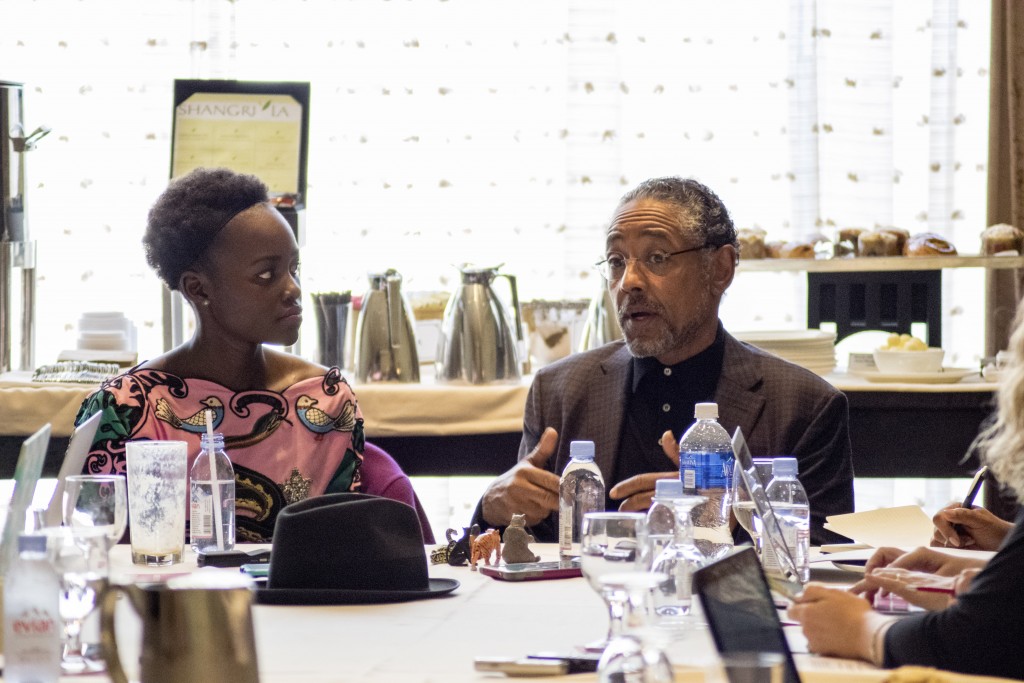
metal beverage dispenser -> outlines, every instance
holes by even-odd
[[[30,239],[25,200],[25,153],[32,150],[38,140],[51,131],[41,126],[28,134],[24,123],[23,100],[23,84],[0,80],[0,304],[0,373],[13,369],[34,370],[33,348],[35,295],[35,243]],[[19,351],[16,368],[12,364],[16,338]],[[20,326],[16,326],[13,316],[16,310],[20,315]],[[20,304],[15,308],[16,292],[20,293]]]

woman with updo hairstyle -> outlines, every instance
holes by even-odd
[[[290,503],[326,493],[359,492],[393,498],[417,508],[425,543],[433,542],[432,532],[407,476],[385,452],[364,442],[363,417],[352,389],[337,367],[327,368],[265,345],[291,345],[297,341],[302,320],[302,298],[298,277],[299,249],[290,226],[269,201],[267,186],[256,177],[224,169],[197,169],[172,181],[151,208],[143,241],[147,260],[170,290],[178,291],[194,311],[196,333],[186,342],[107,381],[82,404],[76,425],[100,411],[103,415],[83,471],[88,474],[125,473],[125,442],[133,440],[183,440],[189,443],[189,468],[199,452],[201,435],[206,429],[206,411],[211,410],[214,431],[222,434],[236,477],[236,535],[238,542],[269,542],[279,510]]]

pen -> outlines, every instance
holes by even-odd
[[[926,592],[939,593],[951,595],[955,594],[953,587],[933,586],[928,586],[924,585],[922,586],[908,586],[908,588],[918,592]]]

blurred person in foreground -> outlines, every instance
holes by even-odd
[[[363,418],[353,391],[337,367],[327,368],[265,345],[294,345],[302,322],[302,300],[298,277],[299,249],[290,226],[269,201],[267,187],[257,177],[223,169],[199,169],[173,180],[151,208],[143,241],[148,262],[171,290],[179,292],[192,309],[196,323],[195,334],[182,345],[105,382],[98,391],[86,399],[76,419],[77,425],[97,412],[104,413],[83,471],[90,474],[125,472],[125,442],[132,440],[183,440],[189,443],[189,468],[198,453],[209,409],[214,431],[224,433],[225,448],[234,468],[236,483],[236,536],[239,542],[269,542],[278,513],[287,504],[326,493],[355,491],[393,498],[418,509],[425,542],[433,542],[432,533],[407,476],[386,453],[364,442]]]
[[[825,516],[853,511],[853,477],[846,396],[811,372],[737,340],[726,331],[718,319],[720,301],[733,280],[739,258],[736,230],[724,204],[712,190],[692,179],[670,177],[647,180],[621,198],[605,236],[604,257],[597,265],[613,297],[625,340],[572,356],[538,370],[528,395],[518,464],[489,484],[474,518],[492,526],[507,525],[513,513],[523,513],[538,541],[556,541],[559,475],[569,460],[570,440],[594,440],[596,460],[605,481],[608,509],[647,510],[658,478],[679,477],[678,439],[694,421],[694,404],[711,401],[718,403],[720,424],[731,434],[739,425],[754,455],[798,457],[799,477],[809,496],[812,515],[811,538],[817,544],[840,539],[822,528]],[[772,306],[771,300],[750,305]]]
[[[922,547],[907,554],[893,548],[882,548],[867,562],[865,578],[849,592],[811,584],[788,611],[792,618],[801,622],[812,653],[863,659],[881,666],[922,665],[971,674],[1024,678],[1024,660],[1017,649],[1024,639],[1024,512],[988,562]],[[981,451],[996,479],[1016,492],[1019,501],[1024,499],[1024,307],[1020,305],[1010,347],[1012,362],[999,387],[996,421],[981,434]],[[931,611],[894,619],[875,612],[868,600],[880,591],[894,593]],[[951,595],[915,590],[921,584],[953,591]]]

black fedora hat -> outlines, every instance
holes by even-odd
[[[364,604],[409,601],[448,594],[460,585],[455,579],[429,579],[419,520],[414,508],[395,500],[358,493],[341,493],[314,497],[286,506],[278,515],[274,531],[267,587],[257,590],[256,601],[261,604],[310,605]]]

